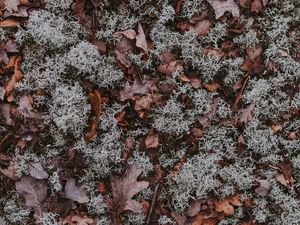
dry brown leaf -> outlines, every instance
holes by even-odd
[[[282,130],[282,125],[278,123],[272,123],[271,127],[274,132],[278,132]]]
[[[146,37],[143,29],[140,23],[138,23],[138,33],[136,37],[136,46],[144,50],[145,53],[148,54],[148,47]]]
[[[278,166],[281,172],[277,172],[276,176],[276,180],[282,184],[286,186],[293,184],[295,181],[292,175],[292,168],[290,163],[284,162],[280,162]]]
[[[251,11],[254,12],[258,13],[260,12],[267,6],[268,0],[253,0],[251,3]]]
[[[151,91],[156,89],[155,82],[156,84],[156,80],[148,78],[149,79],[145,79],[141,82],[137,79],[135,79],[133,85],[131,85],[128,83],[127,82],[123,90],[120,91],[120,100],[123,101],[130,99],[132,99],[135,94],[143,94],[150,93]]]
[[[17,57],[17,58],[14,65],[14,73],[12,77],[9,82],[5,85],[5,93],[7,97],[11,92],[12,92],[14,88],[16,83],[23,78],[23,74],[20,69],[21,57]]]
[[[159,135],[155,133],[151,134],[150,134],[146,137],[145,142],[146,148],[157,148],[159,145]]]
[[[40,162],[29,162],[28,164],[27,162],[29,169],[29,174],[33,177],[37,179],[48,179],[49,175],[48,174],[45,170]]]
[[[46,200],[47,196],[47,190],[48,190],[47,186],[47,182],[44,180],[39,180],[34,178],[30,176],[22,176],[21,180],[17,182],[16,183],[16,189],[19,194],[25,199],[25,207],[29,209],[33,209],[35,212],[36,216],[41,216],[46,209],[45,210],[45,205],[42,203]]]
[[[71,220],[73,223],[74,221],[76,225],[84,225],[93,224],[94,222],[94,220],[90,218],[86,217],[82,217],[75,215],[73,216],[72,216]]]
[[[217,91],[220,87],[221,86],[217,83],[212,83],[210,84],[206,83],[208,84],[204,84],[204,87],[208,90],[212,92],[213,92]]]
[[[1,168],[0,166],[0,172],[4,175],[11,179],[11,180],[16,181],[20,180],[20,176],[18,176],[16,171],[14,163],[11,160],[10,163],[8,167],[6,168]]]
[[[8,27],[17,26],[19,23],[17,19],[15,18],[7,18],[3,20],[0,20],[0,27]]]
[[[101,111],[101,96],[99,91],[95,90],[90,92],[89,91],[88,97],[90,102],[92,106],[93,114],[94,114],[92,120],[91,120],[88,133],[87,133],[85,138],[86,142],[89,142],[96,137],[97,133],[96,129],[97,129],[98,124]]]
[[[116,56],[116,58],[120,64],[121,64],[127,68],[130,68],[132,64],[132,61],[129,59],[128,54],[134,50],[135,46],[133,41],[125,37],[123,37],[119,43],[118,41],[114,50],[114,52]]]
[[[128,38],[132,40],[136,38],[137,34],[136,33],[133,29],[129,29],[124,31],[119,31],[114,33],[114,37],[119,37],[123,35]]]
[[[200,36],[205,36],[208,32],[210,29],[212,25],[212,24],[209,20],[203,19],[205,20],[200,21],[195,24],[193,28],[194,28],[195,32]]]
[[[263,197],[267,196],[271,188],[271,183],[267,180],[258,180],[259,184],[259,187],[255,188],[255,192],[259,195]]]
[[[224,215],[233,215],[235,211],[233,206],[242,206],[239,195],[235,195],[233,196],[224,198],[223,200],[218,201],[214,201],[215,208],[217,212],[222,212],[226,214]]]
[[[145,181],[136,181],[142,170],[135,164],[130,167],[122,177],[115,176],[111,176],[110,179],[112,190],[113,197],[112,210],[113,214],[112,219],[112,225],[120,225],[121,223],[120,219],[120,215],[123,211],[128,210],[138,213],[142,212],[143,208],[141,204],[135,200],[132,199],[132,197],[142,190],[149,186],[149,182]]]
[[[253,116],[252,118],[252,112],[255,106],[255,102],[253,102],[245,108],[239,110],[239,122],[242,123],[246,123],[252,120]]]
[[[183,71],[183,69],[182,62],[179,60],[174,60],[167,64],[163,64],[158,66],[158,68],[157,68],[159,72],[166,74],[171,74],[177,71]]]
[[[20,5],[20,1],[18,0],[4,0],[4,3],[6,10],[12,13],[15,11],[16,13],[18,10],[18,6]]]
[[[73,178],[69,178],[66,183],[65,188],[65,194],[66,198],[70,199],[79,203],[85,203],[89,202],[89,198],[88,197],[83,189],[76,185],[76,180]]]
[[[154,101],[153,102],[153,98],[151,94],[147,94],[146,96],[134,96],[133,98],[135,102],[134,108],[136,111],[145,110],[150,110],[151,106],[152,105]]]
[[[240,12],[239,7],[234,1],[235,0],[224,0],[226,1],[220,0],[208,0],[209,4],[213,7],[215,14],[216,19],[218,19],[222,16],[223,16],[226,11],[230,11],[233,16],[234,17],[238,17],[240,16]]]

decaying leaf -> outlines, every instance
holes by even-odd
[[[202,20],[196,23],[193,28],[194,28],[195,32],[200,36],[205,36],[208,32],[210,29],[212,25],[212,24],[209,20],[203,19],[205,20]]]
[[[20,23],[19,22],[16,18],[7,18],[3,20],[0,20],[0,27],[9,27],[16,26]]]
[[[6,10],[7,10],[12,13],[12,12],[17,11],[18,11],[18,6],[20,5],[20,1],[18,0],[4,0],[4,4],[6,8]]]
[[[142,212],[143,210],[142,204],[131,198],[142,190],[149,186],[149,182],[145,181],[137,181],[138,176],[141,174],[142,170],[134,163],[126,172],[122,177],[114,176],[110,176],[110,180],[112,188],[113,199],[112,208],[113,215],[112,220],[112,225],[120,225],[121,223],[120,219],[120,215],[123,211],[128,210],[138,213]]]
[[[224,198],[223,200],[218,201],[214,201],[216,211],[225,213],[225,215],[233,215],[234,213],[234,207],[232,206],[242,206],[242,204],[240,200],[238,195],[234,195],[234,196]]]
[[[123,90],[120,91],[120,97],[121,101],[124,101],[130,99],[135,95],[133,94],[145,94],[151,91],[152,90],[156,89],[155,84],[155,80],[151,79],[145,79],[141,81],[140,81],[137,79],[135,79],[133,85],[131,85],[128,83],[127,82]]]
[[[263,197],[267,196],[271,188],[271,183],[267,180],[259,180],[258,183],[259,181],[259,185],[256,189],[255,187],[255,192],[259,195]]]
[[[135,31],[133,29],[129,29],[124,31],[119,31],[114,33],[114,37],[121,37],[119,36],[123,35],[129,39],[133,40],[134,39],[135,39],[137,35]]]
[[[19,194],[25,199],[25,207],[29,209],[33,209],[35,212],[36,216],[41,216],[45,210],[45,207],[43,203],[47,197],[47,191],[48,189],[47,184],[45,180],[39,180],[34,178],[30,176],[22,176],[20,181],[16,182],[16,189]]]
[[[35,178],[38,179],[46,179],[50,176],[48,174],[42,166],[42,164],[38,162],[30,162],[28,163],[29,171],[30,175]]]
[[[76,180],[73,178],[69,178],[66,183],[65,188],[65,194],[66,198],[70,199],[79,203],[85,203],[89,202],[89,199],[84,190],[76,185]]]
[[[96,137],[97,133],[96,129],[97,129],[98,124],[101,111],[101,96],[99,91],[95,90],[90,92],[89,91],[88,97],[90,102],[92,106],[93,116],[92,120],[90,122],[89,130],[87,134],[86,135],[86,142],[89,142]]]
[[[287,186],[293,184],[295,181],[292,175],[292,168],[290,163],[286,162],[280,162],[278,166],[280,170],[280,172],[278,171],[276,175],[276,180],[285,186]]]
[[[148,54],[148,49],[146,37],[143,29],[140,23],[138,23],[138,35],[136,37],[136,46],[144,50],[145,53]]]
[[[252,112],[255,106],[255,102],[253,102],[245,108],[239,110],[239,122],[242,123],[246,123],[252,120]]]
[[[21,71],[20,67],[21,57],[17,57],[15,61],[14,68],[14,73],[12,77],[9,82],[5,85],[5,95],[8,96],[13,90],[17,82],[21,80],[23,77],[23,73]]]
[[[159,146],[159,135],[155,133],[151,133],[153,134],[150,134],[146,137],[145,142],[146,148],[155,148]]]
[[[182,62],[179,60],[175,60],[173,61],[172,61],[167,64],[163,64],[158,66],[158,68],[157,68],[159,72],[166,74],[171,74],[177,71],[182,72],[180,71],[184,71],[183,70]]]
[[[208,0],[209,4],[213,7],[215,14],[216,19],[221,18],[219,17],[223,16],[226,11],[231,12],[231,13],[234,17],[238,17],[240,16],[240,12],[239,7],[235,2],[234,0],[224,0],[226,1],[220,0]]]
[[[9,178],[14,181],[16,181],[20,180],[20,178],[17,174],[14,164],[12,161],[10,161],[9,166],[6,168],[1,168],[0,166],[0,173],[1,173]]]

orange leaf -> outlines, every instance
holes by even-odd
[[[152,134],[151,134],[146,137],[145,142],[146,148],[155,148],[159,146],[159,138],[158,134],[154,134],[156,133]]]
[[[99,118],[101,111],[101,97],[99,91],[95,90],[93,92],[89,92],[88,97],[91,104],[93,113],[95,116],[91,121],[88,133],[86,135],[86,139],[85,137],[86,142],[89,142],[96,137],[97,133],[97,129]]]
[[[0,21],[0,27],[6,27],[17,26],[19,24],[17,20],[13,18],[7,18],[5,19]]]
[[[21,58],[19,55],[14,62],[14,73],[11,79],[5,86],[6,97],[7,96],[12,92],[14,88],[16,83],[23,78],[23,75],[20,69],[20,66]]]

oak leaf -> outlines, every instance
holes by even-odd
[[[131,198],[135,195],[142,190],[149,186],[149,182],[145,181],[137,181],[138,176],[141,174],[142,170],[134,163],[126,172],[122,177],[114,176],[110,176],[110,180],[112,188],[113,199],[112,208],[113,215],[112,220],[112,225],[121,225],[120,216],[121,213],[126,210],[130,210],[136,213],[139,213],[143,211],[142,204]]]

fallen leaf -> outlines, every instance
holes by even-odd
[[[208,32],[210,29],[212,25],[212,23],[208,20],[204,19],[204,20],[198,22],[193,26],[195,27],[193,27],[197,35],[198,34],[200,36],[205,36]]]
[[[3,20],[0,20],[0,27],[8,27],[17,26],[19,23],[17,19],[15,18],[7,18]]]
[[[151,133],[153,134],[148,135],[145,140],[146,149],[147,148],[157,148],[159,145],[159,135],[155,133]]]
[[[17,57],[16,61],[15,62],[14,69],[14,73],[12,77],[9,81],[5,86],[5,93],[7,97],[13,90],[17,82],[21,80],[23,78],[23,74],[20,69],[21,57]]]
[[[274,132],[278,132],[282,130],[282,125],[278,123],[272,123],[271,127]]]
[[[226,216],[227,215],[233,215],[234,213],[234,207],[232,206],[242,206],[242,204],[238,195],[234,195],[234,196],[224,198],[223,200],[218,201],[214,201],[215,208],[217,212],[224,212]]]
[[[120,216],[121,213],[126,210],[130,210],[136,213],[139,213],[143,211],[143,208],[141,204],[135,200],[132,199],[132,197],[142,190],[149,186],[149,181],[137,181],[138,176],[141,174],[142,170],[134,163],[126,172],[122,177],[115,176],[111,176],[110,179],[112,190],[113,199],[112,210],[113,214],[112,221],[112,225],[121,225]]]
[[[124,31],[119,31],[114,33],[114,37],[119,37],[123,35],[128,38],[132,40],[136,38],[137,34],[136,33],[133,29],[129,29]]]
[[[47,206],[50,211],[58,214],[63,217],[68,216],[70,212],[74,206],[74,202],[72,200],[56,196],[51,196],[47,201]]]
[[[66,183],[65,188],[65,194],[66,198],[70,199],[79,203],[85,203],[89,202],[89,199],[84,190],[76,185],[76,180],[73,178],[69,178]]]
[[[259,187],[255,188],[255,192],[259,195],[263,197],[267,196],[271,188],[271,183],[267,180],[258,180],[259,184]]]
[[[99,91],[95,90],[89,92],[88,96],[91,106],[92,104],[93,117],[90,123],[89,130],[87,134],[86,135],[86,139],[85,137],[86,142],[89,142],[96,137],[97,133],[97,128],[101,111],[101,96]]]
[[[255,102],[253,102],[245,108],[239,110],[239,122],[242,123],[246,123],[252,120],[253,119],[252,114],[252,112],[255,106]]]
[[[29,174],[33,177],[37,179],[48,179],[49,175],[48,174],[42,166],[42,164],[38,162],[37,163],[33,162],[29,162],[28,164],[29,170]]]
[[[94,222],[94,220],[90,218],[86,217],[82,217],[78,216],[74,215],[76,216],[72,216],[71,220],[73,223],[74,221],[76,225],[84,225],[93,224]]]
[[[11,160],[10,163],[8,167],[6,168],[1,168],[0,166],[0,172],[4,175],[11,179],[11,180],[16,181],[20,180],[20,178],[17,174],[14,163]]]
[[[187,220],[186,216],[178,214],[177,212],[173,211],[171,213],[171,217],[176,221],[177,225],[185,225],[186,220]]]
[[[133,98],[135,102],[134,108],[136,111],[145,110],[150,110],[151,106],[153,103],[153,98],[151,94],[147,94],[146,96],[134,96]]]
[[[182,61],[178,60],[174,60],[167,64],[163,64],[158,66],[158,68],[157,68],[159,72],[166,74],[172,74],[177,71],[183,71]]]
[[[148,48],[145,34],[143,29],[140,23],[138,23],[138,33],[136,37],[136,46],[144,50],[145,53],[148,54]]]
[[[85,7],[86,1],[84,0],[75,0],[72,5],[71,7],[74,14],[78,17],[81,24],[85,26],[85,28],[89,30],[92,29],[93,25],[93,20],[92,16],[88,15],[86,12]]]
[[[135,79],[133,85],[131,85],[128,83],[127,82],[123,90],[120,91],[120,100],[123,101],[130,99],[135,95],[133,94],[144,94],[148,93],[152,90],[156,89],[155,85],[156,81],[153,79],[146,79],[142,80],[142,82],[137,79]]]
[[[211,92],[213,92],[217,91],[220,87],[221,86],[217,83],[209,83],[211,84],[208,83],[203,85],[205,86],[204,87]]]
[[[239,7],[234,1],[235,0],[224,0],[226,1],[220,0],[208,0],[209,4],[213,7],[215,14],[216,19],[218,19],[222,16],[223,16],[226,11],[232,12],[231,13],[233,17],[238,17],[240,16],[240,12]]]
[[[278,166],[283,175],[287,185],[293,184],[295,181],[292,175],[292,168],[290,163],[284,162],[280,162]],[[279,173],[278,176],[278,177],[280,181],[282,177]],[[276,177],[277,179],[277,176]]]
[[[253,0],[251,3],[251,11],[254,12],[258,13],[262,11],[267,6],[268,2],[268,0]]]
[[[132,61],[129,59],[128,54],[131,52],[133,52],[135,46],[133,41],[125,37],[123,37],[120,41],[116,43],[116,48],[115,46],[114,52],[116,56],[117,61],[121,64],[127,68],[130,68],[132,64]]]
[[[29,209],[33,209],[35,212],[36,216],[41,216],[46,209],[43,203],[46,200],[47,196],[47,192],[48,188],[47,187],[47,182],[44,180],[39,180],[34,178],[30,176],[22,176],[20,181],[16,182],[16,189],[19,194],[25,199],[25,207]]]
[[[18,0],[4,0],[4,4],[6,9],[7,10],[12,13],[15,11],[16,13],[18,10],[18,6],[20,5],[20,1]]]

